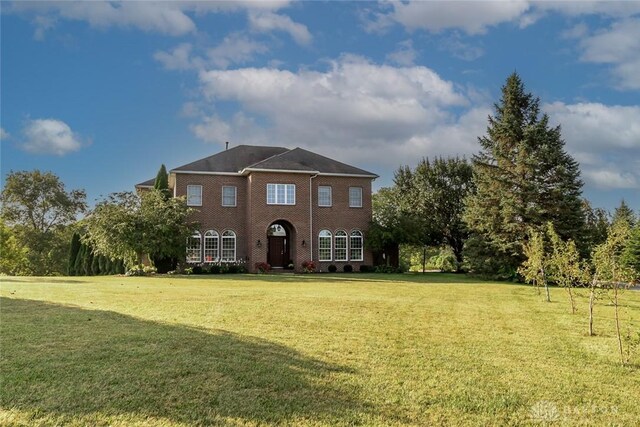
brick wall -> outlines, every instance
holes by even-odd
[[[337,230],[344,230],[348,234],[353,230],[359,230],[366,234],[372,212],[371,205],[371,179],[365,178],[316,176],[313,180],[309,174],[254,172],[246,177],[213,175],[175,174],[176,196],[186,196],[187,185],[203,185],[203,201],[201,207],[193,207],[196,211],[193,216],[194,220],[199,222],[201,234],[212,228],[221,234],[224,230],[231,229],[237,234],[236,258],[246,260],[248,269],[253,272],[255,263],[267,261],[268,240],[267,233],[269,226],[278,221],[291,225],[289,240],[292,260],[298,272],[301,268],[301,264],[305,261],[314,260],[321,271],[326,271],[330,264],[336,265],[341,272],[344,264],[351,264],[356,272],[361,264],[371,265],[373,261],[371,253],[364,249],[364,261],[328,262],[318,263],[318,232],[323,229],[329,229],[334,235]],[[296,205],[268,205],[266,191],[269,183],[276,184],[296,184]],[[237,207],[222,207],[222,188],[225,185],[237,186]],[[320,185],[332,187],[332,207],[318,207],[318,189]],[[351,186],[362,187],[363,208],[349,208],[349,190]],[[310,200],[313,213],[310,219]]]

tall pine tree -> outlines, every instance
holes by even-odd
[[[68,268],[68,272],[67,272],[69,276],[76,276],[76,269],[75,267],[76,263],[76,259],[80,250],[81,244],[80,237],[78,233],[74,233],[71,240],[69,256]]]
[[[163,163],[157,173],[154,184],[154,189],[161,191],[166,200],[169,196],[170,197],[168,181],[168,174],[166,168]]]
[[[579,177],[579,165],[565,150],[559,127],[550,127],[548,116],[540,113],[539,99],[527,92],[519,76],[514,72],[508,79],[502,89],[502,98],[495,106],[495,116],[490,116],[487,135],[479,138],[481,152],[473,158],[474,179],[477,191],[467,199],[464,218],[473,236],[466,254],[471,268],[477,272],[492,275],[513,276],[524,259],[523,246],[527,238],[528,229],[542,230],[544,224],[550,221],[561,238],[581,242],[584,219],[581,196],[582,183]]]

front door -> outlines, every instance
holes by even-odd
[[[288,250],[287,237],[283,236],[268,236],[268,262],[272,267],[281,268],[285,267],[289,257]]]

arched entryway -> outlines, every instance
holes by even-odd
[[[295,241],[295,230],[291,224],[287,221],[279,220],[272,223],[267,230],[267,263],[273,268],[287,268],[292,261],[293,257],[291,243]]]

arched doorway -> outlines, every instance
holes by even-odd
[[[292,259],[291,246],[293,239],[294,230],[289,222],[281,220],[272,223],[267,230],[267,263],[273,268],[287,268]]]

